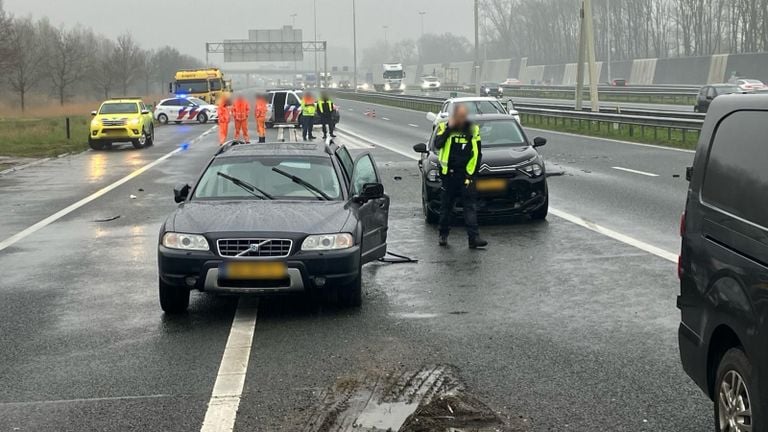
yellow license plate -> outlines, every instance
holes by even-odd
[[[507,183],[506,179],[481,179],[476,182],[476,187],[479,192],[493,192],[504,191],[507,187]]]
[[[221,269],[222,273],[221,279],[238,280],[277,280],[287,278],[287,269],[285,263],[279,262],[230,262],[222,265]]]

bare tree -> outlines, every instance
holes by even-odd
[[[116,46],[114,42],[105,38],[96,38],[92,48],[94,54],[89,66],[90,72],[90,79],[100,93],[105,99],[109,98],[116,81],[117,66],[114,61]]]
[[[88,59],[90,52],[89,47],[86,43],[86,34],[82,29],[78,28],[70,30],[48,26],[42,26],[41,30],[48,54],[46,63],[47,73],[54,91],[62,107],[70,95],[67,91],[85,76],[89,65]]]
[[[26,97],[29,91],[36,86],[44,75],[45,71],[44,67],[46,56],[45,48],[42,46],[39,29],[29,18],[14,20],[10,27],[10,46],[11,52],[8,79],[11,88],[18,94],[21,110],[24,111],[26,107]]]
[[[13,52],[12,45],[12,19],[5,11],[3,7],[3,1],[0,0],[0,71],[2,71],[9,67],[12,61],[12,56]]]
[[[139,76],[139,69],[141,61],[141,50],[129,33],[121,34],[117,39],[112,57],[114,62],[115,83],[122,92],[125,97],[131,85]]]

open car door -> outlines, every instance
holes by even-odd
[[[381,196],[368,200],[355,202],[359,207],[358,213],[362,226],[362,239],[361,244],[363,264],[382,258],[386,255],[387,244],[388,221],[390,202],[390,197],[382,193]],[[359,197],[371,185],[382,185],[373,157],[367,152],[357,157],[355,161],[350,183],[351,197]]]

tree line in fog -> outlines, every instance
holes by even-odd
[[[642,58],[657,58],[768,51],[768,0],[593,0],[593,9],[596,51],[599,60],[606,60],[610,48],[614,60]],[[579,14],[581,0],[481,0],[481,26],[489,57],[498,58],[529,57],[529,63],[540,64],[566,63],[576,61],[579,32]]]
[[[47,19],[34,20],[29,17],[14,17],[4,11],[0,0],[0,94],[15,97],[22,111],[26,106],[30,95],[48,95],[62,105],[81,94],[91,98],[104,98],[163,92],[177,69],[203,66],[200,61],[171,47],[165,47],[155,50],[141,48],[128,32],[113,40],[83,27],[68,28],[54,25]]]

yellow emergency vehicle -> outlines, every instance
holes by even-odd
[[[110,148],[114,142],[131,142],[136,149],[151,146],[154,141],[154,131],[153,116],[149,109],[140,98],[115,98],[103,102],[98,110],[92,112],[92,119],[89,132],[89,146],[96,151]]]
[[[228,95],[232,92],[231,82],[225,79],[222,71],[217,68],[208,68],[206,69],[191,69],[179,70],[175,75],[175,81],[169,85],[169,91],[178,97],[196,97],[214,105],[223,95]]]

